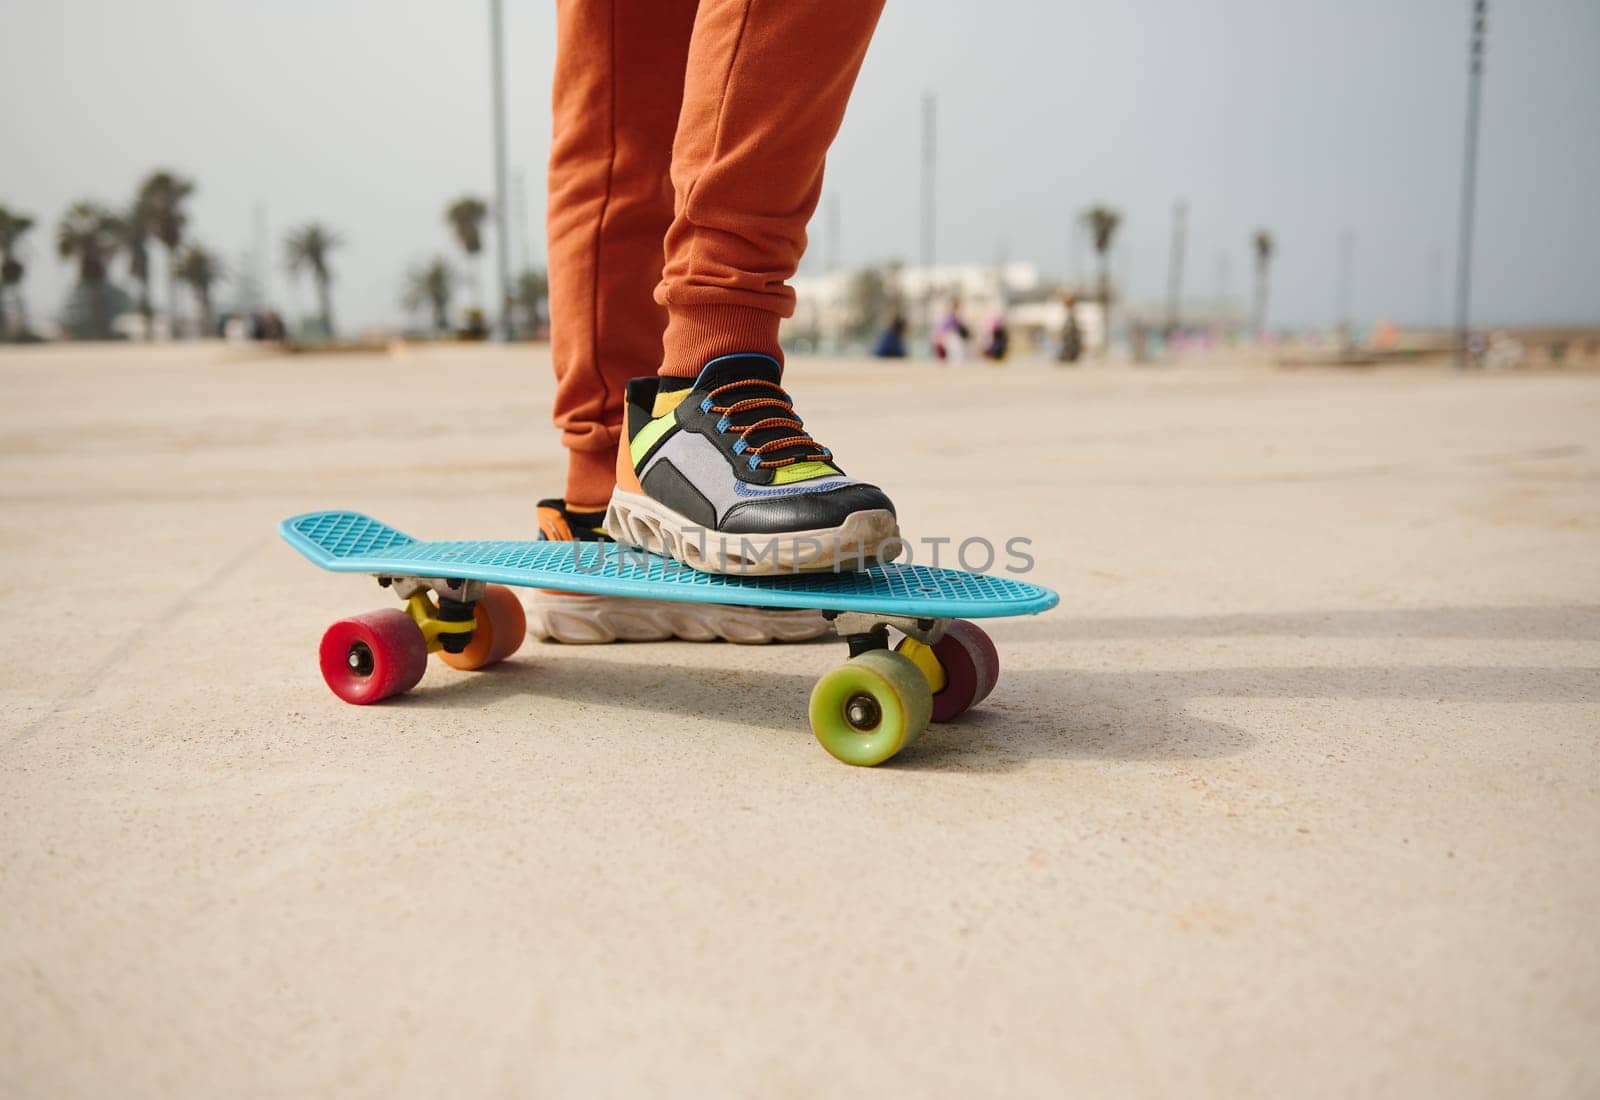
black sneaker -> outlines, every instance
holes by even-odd
[[[809,435],[780,382],[781,366],[768,355],[723,356],[707,364],[696,380],[636,379],[627,385],[626,422],[618,482],[604,524],[613,537],[709,572],[757,574],[861,568],[895,557],[903,547],[892,502],[878,487],[846,476],[827,449]]]

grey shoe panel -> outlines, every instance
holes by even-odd
[[[838,475],[812,479],[784,486],[751,485],[738,479],[730,466],[729,461],[711,441],[695,432],[681,430],[672,434],[652,455],[641,474],[641,485],[649,495],[654,496],[649,480],[659,464],[666,463],[715,510],[715,521],[705,525],[717,529],[733,508],[745,502],[788,499],[862,484],[849,477]],[[670,500],[658,498],[682,514],[691,514]]]

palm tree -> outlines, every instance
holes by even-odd
[[[149,287],[150,275],[147,220],[137,202],[131,213],[121,220],[123,235],[122,245],[128,255],[129,273],[138,286],[138,309],[145,322],[145,338],[150,339],[153,334],[153,310]]]
[[[881,268],[868,266],[859,270],[852,275],[846,288],[845,297],[849,319],[845,326],[846,334],[853,339],[867,341],[873,339],[899,310],[895,303],[890,273]]]
[[[1120,213],[1106,205],[1095,205],[1083,213],[1083,221],[1090,230],[1094,247],[1098,260],[1098,295],[1102,309],[1102,322],[1104,329],[1104,340],[1101,350],[1102,358],[1108,354],[1111,338],[1111,295],[1109,265],[1109,253],[1114,236],[1121,220]]]
[[[473,309],[481,311],[478,258],[483,248],[482,227],[489,213],[488,205],[481,199],[471,196],[463,196],[449,205],[445,213],[445,218],[461,247],[468,257],[469,278]]]
[[[64,259],[74,260],[78,266],[80,291],[87,297],[91,323],[88,333],[92,338],[106,339],[111,335],[113,302],[108,281],[109,264],[125,238],[125,228],[121,222],[106,206],[84,199],[70,207],[59,223],[56,242],[58,254]]]
[[[1264,330],[1268,293],[1268,280],[1270,264],[1275,250],[1275,242],[1272,233],[1265,229],[1258,229],[1253,235],[1255,283],[1253,315],[1253,330],[1256,341],[1260,340]]]
[[[28,331],[20,286],[25,269],[17,254],[17,242],[35,224],[33,219],[0,205],[0,339],[14,331],[20,333]],[[15,304],[15,324],[10,320],[11,314],[7,311],[5,300],[8,293]]]
[[[145,232],[165,247],[167,256],[167,297],[172,326],[176,330],[177,303],[176,298],[178,252],[187,223],[187,213],[183,206],[195,188],[194,183],[166,170],[160,170],[150,174],[140,187],[136,204],[136,217]]]
[[[195,297],[199,310],[201,336],[209,335],[213,327],[213,317],[211,291],[214,284],[227,276],[225,266],[219,258],[198,243],[189,246],[178,261],[176,268],[176,277],[189,287]]]
[[[335,334],[331,297],[331,273],[328,263],[328,255],[344,242],[336,233],[319,223],[311,222],[291,231],[286,238],[287,263],[291,274],[296,275],[303,271],[309,271],[315,283],[319,302],[319,321],[323,337],[332,340]]]
[[[443,256],[438,256],[425,264],[415,267],[408,275],[402,302],[408,310],[417,311],[427,307],[431,312],[434,331],[440,333],[449,331],[449,306],[455,290],[456,273]]]
[[[537,336],[543,316],[545,303],[548,297],[548,279],[545,271],[530,268],[523,271],[518,277],[514,285],[513,300],[524,312],[527,335]]]

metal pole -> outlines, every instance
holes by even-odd
[[[516,218],[515,237],[518,251],[516,265],[513,272],[515,277],[530,269],[530,261],[531,250],[529,244],[526,179],[524,170],[519,167],[511,173],[513,199]]]
[[[922,272],[922,281],[919,325],[930,340],[935,324],[934,288],[932,271],[935,260],[935,177],[936,155],[936,98],[933,92],[925,92],[923,100],[922,168],[921,189],[921,244],[920,257]]]
[[[1338,319],[1337,326],[1341,348],[1347,348],[1353,345],[1353,328],[1351,314],[1351,287],[1355,239],[1353,231],[1347,229],[1341,233],[1339,241],[1337,287],[1338,302],[1337,307]]]
[[[1187,203],[1181,199],[1174,204],[1172,235],[1170,248],[1165,327],[1165,335],[1170,339],[1180,326],[1181,290],[1186,243]]]
[[[1482,79],[1486,26],[1487,0],[1472,0],[1472,31],[1469,58],[1469,81],[1461,193],[1456,315],[1458,366],[1470,366],[1470,293]]]
[[[841,215],[839,198],[836,192],[828,193],[825,203],[826,231],[826,273],[832,275],[838,271],[840,263],[840,249]]]
[[[271,273],[274,267],[269,257],[267,210],[265,203],[257,200],[253,209],[253,244],[252,271],[257,283],[254,299],[246,305],[254,312],[272,307],[273,297],[270,285]]]
[[[1218,251],[1216,258],[1216,308],[1217,324],[1221,331],[1222,337],[1226,339],[1231,328],[1231,308],[1229,303],[1231,272],[1231,261],[1226,251]]]
[[[826,239],[825,272],[829,303],[826,346],[829,353],[837,354],[842,344],[843,324],[841,312],[848,304],[848,288],[839,275],[840,263],[841,212],[839,196],[836,192],[829,192],[824,201]]]
[[[1426,322],[1427,327],[1431,329],[1442,329],[1449,323],[1444,315],[1445,281],[1445,263],[1442,249],[1435,244],[1428,252],[1428,292]]]
[[[921,197],[922,219],[921,261],[925,271],[931,268],[935,261],[935,175],[936,153],[936,98],[933,92],[927,92],[923,98],[922,189]]]
[[[506,178],[506,122],[503,47],[502,0],[490,0],[494,163],[494,181],[496,233],[496,254],[499,289],[499,324],[504,340],[514,340],[514,329],[510,306],[508,208]]]
[[[1088,280],[1086,272],[1086,256],[1087,234],[1084,219],[1080,216],[1075,216],[1071,223],[1071,250],[1072,276],[1074,284],[1074,293],[1081,293]]]

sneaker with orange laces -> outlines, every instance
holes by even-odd
[[[818,611],[752,608],[532,590],[525,599],[529,635],[537,639],[573,644],[599,644],[617,641],[720,640],[746,644],[806,641],[826,633],[829,626]],[[541,541],[574,542],[574,552],[584,554],[586,561],[599,550],[577,544],[611,542],[603,525],[604,513],[572,511],[559,498],[538,502],[537,515]]]
[[[780,363],[766,354],[722,356],[706,364],[696,379],[636,378],[627,387],[625,431],[618,454],[617,482],[604,523],[613,538],[678,560],[704,572],[758,574],[858,569],[892,559],[903,548],[893,505],[880,488],[845,475],[829,450],[810,435],[782,384]]]

